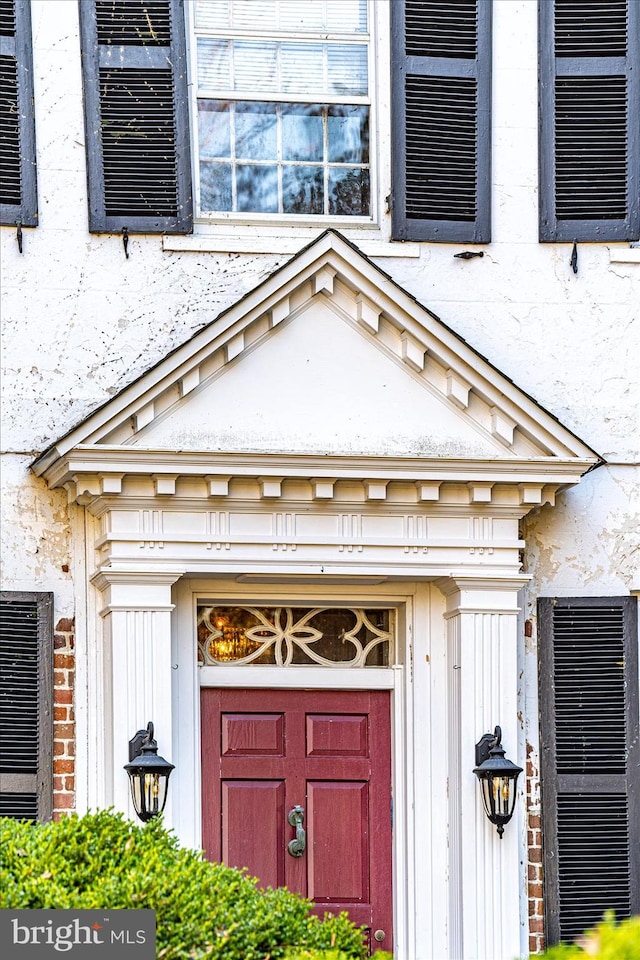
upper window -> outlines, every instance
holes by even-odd
[[[541,179],[540,240],[588,241],[631,240],[640,238],[640,110],[640,6],[636,0],[551,0],[540,4],[540,102],[541,120],[540,165]]]
[[[368,0],[228,0],[197,0],[195,8],[199,193],[199,210],[202,215],[285,215],[307,220],[310,216],[369,218],[371,212],[369,32]]]

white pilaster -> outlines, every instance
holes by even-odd
[[[149,720],[153,722],[160,755],[170,761],[173,736],[171,636],[172,586],[181,575],[173,572],[128,572],[103,570],[92,581],[101,592],[103,604],[99,612],[103,619],[105,695],[105,728],[109,733],[105,741],[105,801],[135,820],[135,813],[130,800],[128,777],[122,766],[128,762],[128,742],[137,730],[145,728]],[[164,820],[171,827],[171,785]]]
[[[437,583],[446,597],[449,675],[450,838],[450,896],[451,960],[512,960],[520,954],[520,896],[521,874],[525,860],[517,806],[512,822],[506,826],[502,841],[484,813],[477,779],[473,773],[476,743],[482,735],[500,725],[503,733],[502,742],[510,759],[517,763],[519,745],[517,642],[518,591],[528,578],[515,576],[507,579],[452,577]],[[522,776],[518,785],[518,806],[523,802],[524,784]]]

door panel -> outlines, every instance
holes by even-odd
[[[367,717],[362,715],[348,716],[333,715],[307,715],[307,756],[360,756],[364,757],[368,755],[367,734]]]
[[[250,755],[261,756],[284,756],[284,714],[234,714],[226,713],[221,716],[222,728],[222,756],[246,756]]]
[[[259,876],[265,886],[282,886],[285,882],[282,858],[277,853],[285,841],[284,831],[285,817],[285,781],[222,781],[221,783],[222,793],[222,861],[230,866],[241,867],[252,864],[251,874]],[[250,828],[256,823],[263,823],[264,830],[274,838],[274,843],[256,846]]]
[[[314,900],[319,914],[348,910],[352,920],[371,929],[385,929],[384,949],[392,950],[390,702],[389,691],[201,690],[203,798],[203,844],[207,858],[246,868],[264,885],[285,886]],[[297,835],[287,816],[295,805],[303,806],[306,849],[301,857],[291,857],[286,845]]]
[[[368,783],[309,782],[307,786],[308,817],[310,838],[309,849],[308,896],[317,903],[348,902],[366,903],[369,898],[368,813]]]

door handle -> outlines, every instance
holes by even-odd
[[[291,809],[288,815],[288,823],[296,829],[296,837],[288,842],[288,853],[293,857],[297,858],[303,855],[306,845],[306,834],[302,825],[304,821],[304,807],[297,805]]]

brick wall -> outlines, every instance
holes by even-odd
[[[58,622],[54,635],[54,682],[53,699],[54,721],[53,744],[53,818],[57,820],[75,809],[75,731],[74,698],[75,662],[74,641],[74,620],[63,618]]]
[[[543,879],[540,786],[535,751],[531,745],[527,744],[526,776],[527,780],[527,825],[528,871],[529,929],[529,953],[541,953],[544,949]]]

